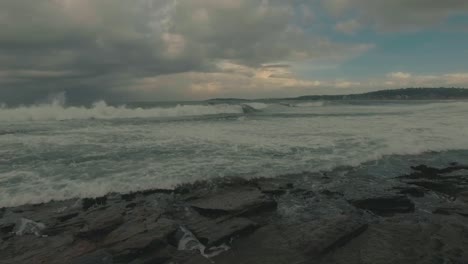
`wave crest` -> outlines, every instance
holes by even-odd
[[[320,107],[325,106],[325,102],[323,101],[317,101],[315,102],[310,102],[300,103],[293,105],[296,107]]]
[[[137,118],[156,118],[173,117],[196,116],[226,114],[243,114],[242,106],[238,105],[230,105],[226,104],[214,105],[179,105],[168,108],[159,107],[151,108],[130,108],[126,106],[109,106],[106,102],[102,101],[94,103],[91,107],[65,107],[61,101],[55,100],[49,104],[30,106],[24,106],[13,108],[7,108],[3,105],[0,109],[0,121],[55,121],[89,119],[114,119]]]

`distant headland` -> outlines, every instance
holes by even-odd
[[[442,87],[440,88],[407,88],[387,90],[383,90],[357,94],[335,95],[308,95],[290,98],[276,98],[279,100],[445,100],[468,99],[468,89],[464,88],[446,88]],[[249,101],[245,99],[233,98],[217,98],[208,100],[209,101]]]

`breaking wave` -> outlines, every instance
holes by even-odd
[[[325,105],[326,103],[323,101],[317,101],[315,102],[310,102],[300,103],[293,105],[296,107],[321,107]]]
[[[264,103],[254,102],[250,103],[244,103],[244,105],[247,105],[257,110],[261,110],[266,108],[270,106],[269,105]]]
[[[162,107],[146,108],[132,108],[125,106],[112,106],[103,101],[95,103],[90,107],[82,107],[64,106],[60,101],[55,101],[49,104],[29,106],[22,106],[14,108],[8,108],[4,106],[0,107],[0,122],[13,121],[58,121],[67,120],[90,119],[113,119],[136,118],[158,118],[173,117],[196,116],[226,114],[241,114],[245,112],[241,105],[230,105],[226,104],[212,105],[179,105],[167,108]]]
[[[465,165],[468,158],[468,127],[466,119],[468,102],[411,102],[377,103],[358,105],[326,102],[327,107],[284,107],[283,103],[249,104],[183,105],[168,107],[138,108],[126,106],[114,107],[101,102],[89,107],[66,107],[60,100],[42,105],[12,108],[0,107],[0,207],[67,199],[78,197],[96,197],[111,192],[125,192],[156,188],[160,189],[171,188],[180,184],[226,177],[273,177],[307,171],[317,173],[349,166],[384,177],[395,177],[402,174],[411,165],[428,164],[446,164],[455,161]],[[195,122],[147,122],[143,120],[132,122],[71,122],[60,126],[55,122],[3,122],[10,120],[55,120],[105,118],[144,118],[223,114],[232,114],[241,122],[234,122],[230,119],[220,121],[208,118]],[[264,114],[254,114],[261,108]],[[312,177],[310,184],[315,184]]]

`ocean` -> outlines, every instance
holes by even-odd
[[[127,192],[153,188],[172,188],[180,184],[217,178],[233,177],[254,178],[299,174],[305,172],[312,174],[334,171],[341,168],[353,168],[353,176],[371,174],[380,177],[393,177],[406,173],[411,165],[426,164],[434,166],[444,166],[451,162],[468,163],[468,101],[296,101],[264,100],[256,102],[231,101],[109,104],[101,101],[89,106],[68,106],[60,99],[46,104],[0,108],[0,207],[36,203],[80,197],[95,197],[111,192]],[[315,184],[312,176],[309,184]]]

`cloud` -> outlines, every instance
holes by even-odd
[[[352,80],[340,79],[325,79],[315,78],[303,79],[294,74],[292,66],[285,64],[270,64],[254,67],[237,64],[231,61],[223,61],[218,63],[218,71],[208,72],[188,72],[148,77],[136,80],[129,85],[132,96],[138,96],[136,100],[158,100],[165,98],[176,100],[185,99],[194,99],[201,100],[222,97],[257,98],[290,97],[311,94],[346,94],[387,89],[392,89],[408,87],[468,87],[468,73],[449,73],[437,75],[421,75],[402,72],[389,73],[379,78],[357,78]]]
[[[214,77],[225,76],[229,74],[239,75],[239,71],[248,76],[267,75],[279,80],[286,78],[289,73],[262,66],[280,61],[292,62],[303,61],[318,61],[330,64],[336,64],[360,55],[374,47],[369,43],[337,43],[323,36],[312,34],[304,29],[304,23],[312,23],[314,16],[310,4],[304,4],[303,8],[298,9],[293,2],[276,0],[129,0],[42,0],[32,1],[4,0],[0,3],[0,20],[4,26],[0,31],[0,83],[9,85],[0,87],[0,99],[8,101],[21,101],[34,100],[49,93],[65,90],[72,100],[80,101],[95,100],[101,97],[113,99],[125,96],[130,99],[141,97],[131,89],[135,83],[145,83],[149,80],[161,80],[160,86],[173,76],[189,77],[194,75]],[[159,94],[160,99],[176,96],[187,97],[183,91],[172,87],[173,91]],[[207,91],[216,91],[216,81],[212,81]],[[26,94],[21,100],[19,94]],[[225,63],[224,68],[219,64]]]
[[[82,73],[73,71],[64,71],[42,70],[11,70],[1,71],[0,69],[0,83],[5,80],[20,80],[37,79],[60,78],[65,78],[80,77]]]
[[[322,0],[322,4],[329,13],[336,17],[347,17],[351,14],[356,14],[356,19],[361,23],[375,28],[382,31],[403,31],[424,29],[442,23],[449,17],[468,13],[468,1],[462,0],[431,1],[419,0],[375,0],[371,1],[365,0]]]
[[[345,21],[341,22],[340,22],[335,25],[335,30],[347,34],[353,34],[360,29],[361,25],[357,20],[353,19]]]
[[[347,88],[360,86],[362,84],[359,82],[343,81],[337,81],[334,85],[335,87],[340,88]]]
[[[401,72],[394,72],[387,74],[387,77],[391,79],[402,80],[406,80],[411,78],[413,76],[409,73]]]
[[[318,85],[317,81],[304,80],[297,77],[291,71],[289,65],[281,64],[268,64],[257,67],[253,67],[237,64],[231,61],[223,61],[218,63],[218,71],[210,72],[188,72],[150,77],[138,80],[133,84],[131,89],[137,94],[147,99],[154,100],[163,95],[170,98],[180,96],[178,92],[183,91],[184,99],[204,99],[216,97],[235,97],[252,98],[276,96],[289,96],[292,94],[298,94],[305,89],[309,89]],[[174,90],[179,91],[174,94]]]

